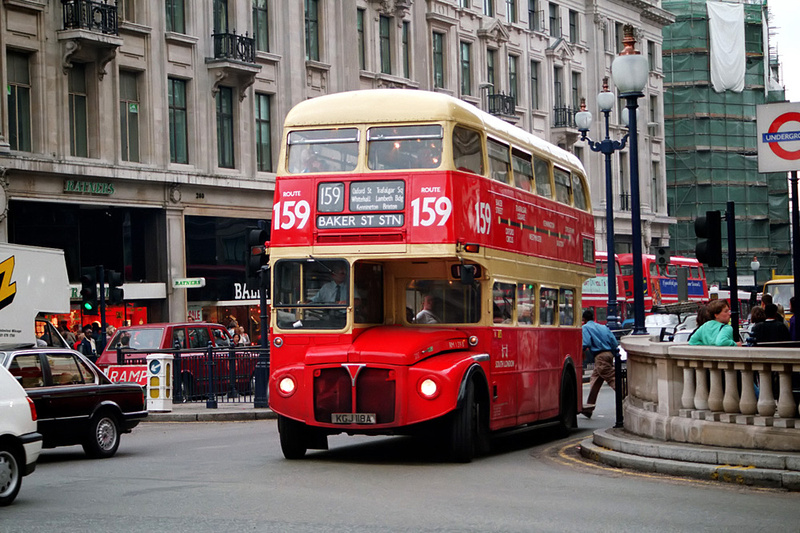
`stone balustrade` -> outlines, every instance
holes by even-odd
[[[630,432],[660,440],[722,446],[774,450],[800,450],[800,413],[792,391],[793,376],[796,383],[800,374],[800,348],[719,347],[693,346],[683,343],[654,343],[647,337],[627,336],[621,342],[627,353],[628,396],[624,405],[624,426]]]

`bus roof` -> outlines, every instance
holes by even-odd
[[[286,116],[284,123],[286,128],[346,124],[356,124],[453,121],[479,129],[484,129],[489,133],[512,141],[516,140],[521,146],[530,145],[556,159],[583,170],[583,165],[575,155],[498,118],[493,116],[462,100],[443,94],[429,91],[402,89],[373,89],[341,92],[306,100],[293,107]]]

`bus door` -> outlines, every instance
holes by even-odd
[[[516,418],[518,411],[518,382],[521,371],[519,364],[521,357],[518,348],[517,339],[518,333],[516,328],[512,327],[515,308],[515,296],[516,288],[514,284],[495,282],[492,288],[492,311],[491,346],[492,376],[490,385],[493,402],[492,419],[501,426],[516,424]]]

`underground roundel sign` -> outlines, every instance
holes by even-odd
[[[758,168],[759,172],[772,172],[800,170],[800,103],[777,103],[757,106],[757,126]]]

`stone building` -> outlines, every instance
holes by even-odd
[[[109,322],[176,321],[190,317],[225,322],[233,318],[254,328],[258,318],[256,293],[244,284],[245,228],[270,220],[282,118],[294,104],[317,95],[356,89],[396,87],[446,92],[472,103],[578,154],[588,167],[597,226],[598,248],[603,249],[605,208],[603,156],[590,153],[574,125],[574,114],[582,97],[596,117],[590,136],[602,137],[595,97],[621,44],[622,25],[633,24],[639,37],[638,48],[651,59],[651,75],[640,109],[640,157],[644,250],[669,244],[664,172],[661,30],[674,19],[656,0],[115,0],[4,0],[0,5],[0,53],[7,96],[0,105],[0,241],[65,248],[75,304],[72,321],[86,320],[77,309],[80,269],[96,265],[124,272],[126,305],[111,309]],[[628,150],[614,155],[614,194],[618,251],[630,250]],[[176,279],[205,277],[205,288],[174,288]],[[612,135],[621,137],[620,105],[612,114]]]

